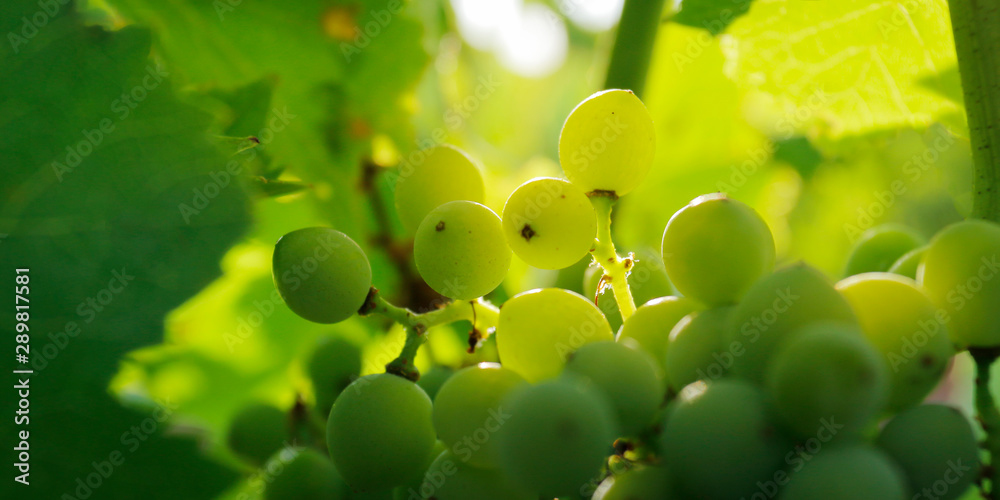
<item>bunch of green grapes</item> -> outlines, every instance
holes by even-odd
[[[845,260],[847,277],[835,284],[829,275],[803,262],[779,265],[774,238],[765,220],[748,205],[719,193],[697,197],[668,220],[659,249],[620,253],[609,240],[611,202],[635,189],[651,168],[655,151],[654,127],[644,104],[629,90],[607,90],[588,97],[570,113],[559,137],[559,158],[567,180],[541,176],[512,191],[500,216],[483,204],[487,198],[480,168],[462,151],[449,145],[429,148],[398,169],[394,194],[399,221],[413,241],[413,265],[430,288],[449,299],[426,312],[392,306],[372,282],[372,268],[359,245],[337,230],[314,227],[291,232],[277,241],[273,261],[274,283],[290,309],[313,323],[338,323],[358,313],[381,313],[406,327],[399,355],[385,372],[360,376],[373,354],[339,335],[322,338],[305,365],[316,396],[316,413],[254,405],[237,414],[230,426],[229,445],[234,453],[259,466],[298,449],[283,475],[266,487],[266,498],[497,500],[546,499],[637,500],[775,498],[783,500],[962,498],[985,470],[971,420],[952,408],[924,402],[943,377],[957,347],[969,348],[978,361],[1000,345],[996,308],[1000,303],[1000,225],[970,220],[944,228],[927,243],[917,231],[898,225],[882,225],[863,234]],[[540,271],[534,286],[505,279],[514,256]],[[467,354],[439,355],[449,336],[445,323],[458,325]],[[326,445],[298,442],[314,431],[317,415],[326,415]],[[433,351],[418,359],[416,352],[428,341]]]

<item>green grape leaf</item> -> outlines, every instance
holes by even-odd
[[[956,102],[926,89],[927,80],[948,80],[948,69],[955,66],[955,53],[946,0],[923,0],[877,3],[861,0],[848,0],[837,2],[759,0],[753,4],[749,12],[735,21],[726,32],[732,38],[723,45],[726,58],[725,72],[748,94],[749,107],[762,127],[770,126],[808,135],[834,137],[862,134],[869,131],[928,125],[959,108]]]
[[[322,213],[341,231],[361,240],[365,209],[363,193],[358,189],[360,159],[370,154],[372,136],[383,132],[403,147],[413,144],[413,134],[403,94],[413,89],[429,59],[421,43],[422,27],[404,9],[402,0],[356,0],[283,2],[275,0],[237,2],[181,0],[166,3],[153,0],[109,0],[125,19],[155,27],[157,48],[185,83],[233,89],[264,78],[274,81],[274,96],[262,130],[246,132],[261,138],[261,149],[296,177],[316,185]]]
[[[671,18],[673,22],[688,26],[705,29],[715,36],[720,34],[737,18],[745,14],[749,11],[752,0],[683,0],[680,7],[680,11]]]
[[[31,362],[17,366],[30,369],[30,423],[17,429],[30,431],[30,486],[7,480],[0,490],[2,498],[212,498],[236,481],[235,472],[205,456],[197,427],[178,424],[175,400],[151,400],[141,393],[125,392],[126,407],[108,393],[108,386],[122,356],[135,349],[162,341],[164,316],[219,275],[218,259],[248,229],[250,204],[240,181],[226,171],[228,160],[209,137],[210,116],[178,98],[171,87],[169,71],[150,60],[151,38],[146,30],[128,27],[116,31],[84,26],[71,4],[17,0],[0,3],[0,32],[13,34],[0,51],[0,66],[9,77],[0,79],[0,161],[5,179],[0,185],[0,233],[8,235],[0,244],[0,277],[13,288],[16,268],[28,269]],[[2,414],[13,415],[19,401],[7,396],[0,403]],[[4,426],[5,434],[15,435],[11,422]]]

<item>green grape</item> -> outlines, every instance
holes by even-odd
[[[857,327],[838,323],[821,323],[806,326],[803,331],[790,338],[776,352],[768,367],[766,385],[773,398],[777,411],[787,426],[803,437],[813,437],[826,421],[833,421],[844,427],[840,434],[852,434],[859,431],[878,415],[887,401],[890,389],[889,375],[879,353],[866,339]]]
[[[697,303],[687,298],[670,296],[652,299],[638,308],[634,314],[625,321],[618,335],[618,340],[634,339],[646,353],[650,355],[657,363],[662,373],[666,374],[665,356],[667,352],[670,332],[679,321],[701,307]]]
[[[936,316],[937,308],[911,279],[888,273],[867,273],[847,278],[837,284],[837,288],[853,307],[865,335],[880,353],[889,370],[891,385],[888,409],[898,411],[920,403],[940,381],[954,352],[944,323]]]
[[[547,288],[533,290],[516,295],[507,301],[500,310],[496,339],[499,356],[504,367],[514,371],[532,383],[557,376],[561,372],[568,354],[588,343],[614,339],[606,319],[592,303],[578,294],[563,289]]]
[[[436,440],[432,419],[432,404],[426,393],[411,381],[391,374],[382,373],[360,377],[344,390],[333,405],[327,424],[327,445],[334,463],[347,484],[357,491],[386,489],[403,484],[423,471]]]
[[[566,372],[578,375],[607,397],[616,413],[622,434],[626,436],[637,436],[650,425],[657,410],[664,397],[665,391],[662,381],[658,375],[656,365],[651,357],[639,349],[638,344],[631,341],[622,342],[607,341],[586,344],[572,354],[566,365]]]
[[[662,241],[662,255],[666,270],[674,286],[684,295],[710,305],[722,305],[736,303],[754,282],[773,268],[775,260],[775,244],[769,228],[762,218],[749,206],[720,194],[709,194],[697,198],[672,216],[665,229]]]
[[[552,286],[558,288],[562,288],[586,295],[583,288],[583,284],[588,270],[592,261],[592,257],[588,254],[572,265],[558,271],[556,279]]]
[[[919,280],[934,301],[950,319],[949,331],[954,341],[961,346],[982,347],[994,347],[1000,345],[1000,321],[996,320],[996,308],[1000,301],[1000,260],[1000,226],[991,222],[979,220],[969,220],[951,225],[940,232],[934,237],[924,257]]]
[[[703,390],[686,389],[668,412],[661,440],[661,448],[674,480],[685,493],[684,498],[737,499],[752,494],[759,482],[768,481],[783,465],[782,458],[789,448],[770,418],[770,409],[762,392],[751,384],[736,380],[719,380],[708,384]],[[703,386],[699,383],[690,387]]]
[[[857,324],[857,320],[848,303],[833,287],[829,280],[819,271],[804,263],[798,263],[780,269],[761,279],[751,287],[733,312],[728,338],[726,344],[734,359],[732,373],[759,383],[763,382],[766,366],[780,343],[806,325],[814,322],[829,321]]]
[[[899,464],[907,478],[912,492],[943,500],[953,500],[961,497],[979,476],[980,460],[977,440],[969,421],[956,408],[940,405],[920,405],[900,413],[885,426],[875,443]]]
[[[283,467],[280,473],[276,473],[271,481],[266,484],[264,498],[267,500],[338,500],[347,499],[349,493],[346,485],[340,477],[332,462],[326,457],[315,450],[307,449],[289,450],[296,454]],[[280,455],[276,459],[281,460]]]
[[[555,178],[535,178],[517,187],[507,200],[503,210],[502,225],[507,241],[514,253],[531,266],[543,269],[562,269],[575,263],[588,254],[595,241],[597,226],[596,213],[588,198],[579,188],[564,180]]]
[[[284,446],[286,442],[290,440],[290,423],[289,416],[284,412],[273,406],[265,404],[252,404],[243,408],[233,417],[228,431],[227,442],[230,448],[238,455],[257,465],[265,463],[269,457]]]
[[[660,467],[650,466],[638,466],[607,480],[607,487],[602,483],[592,500],[678,500],[682,497],[677,495],[667,470]]]
[[[464,462],[450,451],[443,451],[429,467],[418,489],[408,489],[406,500],[428,499],[443,500],[537,500],[536,495],[514,484],[497,470],[478,468]]]
[[[311,227],[290,232],[279,239],[275,246],[273,255],[272,270],[275,284],[282,298],[291,310],[305,319],[318,323],[336,323],[344,320],[356,313],[366,300],[371,284],[371,270],[368,259],[361,248],[345,234],[329,228]]]
[[[429,396],[433,400],[441,387],[455,372],[450,368],[438,365],[435,365],[425,373],[422,373],[417,383]]]
[[[912,279],[916,280],[918,268],[929,245],[924,245],[908,252],[895,261],[889,269],[888,272],[900,275]]]
[[[444,296],[459,300],[471,300],[484,295],[496,288],[504,279],[510,266],[511,252],[504,237],[500,219],[492,210],[480,204],[469,201],[452,201],[432,210],[418,228],[414,242],[414,259],[419,272],[430,287]]]
[[[655,150],[655,130],[651,117],[642,102],[631,91],[614,89],[595,93],[574,108],[563,125],[559,140],[559,159],[567,178],[586,193],[597,190],[612,191],[621,196],[633,190],[645,177],[653,162]]]
[[[495,468],[498,464],[498,452],[494,435],[507,418],[502,400],[515,388],[526,383],[522,377],[510,370],[493,363],[482,363],[476,366],[464,368],[453,375],[441,388],[434,401],[433,420],[440,440],[462,461],[479,468]]]
[[[606,285],[600,290],[597,289],[604,274],[603,268],[596,266],[592,266],[587,269],[584,276],[584,288],[585,296],[590,300],[596,297],[595,304],[605,317],[607,319],[612,332],[617,332],[623,324],[621,313],[611,287]]]
[[[889,271],[891,266],[905,254],[917,248],[926,242],[922,236],[911,228],[897,224],[886,224],[868,230],[862,234],[850,252],[846,266],[844,275],[849,276],[869,272],[884,272]]]
[[[788,483],[780,498],[786,500],[903,500],[909,498],[904,478],[898,466],[880,451],[865,444],[853,444],[822,450],[802,467],[800,471],[790,474]]]
[[[509,418],[497,434],[497,439],[501,468],[506,475],[519,484],[549,498],[577,493],[582,486],[598,473],[616,436],[616,429],[613,413],[607,400],[599,393],[580,385],[575,377],[567,377],[524,387],[511,393],[504,402]]]
[[[307,364],[307,371],[313,386],[316,399],[316,409],[324,417],[328,415],[334,401],[341,391],[360,375],[361,369],[361,350],[357,345],[339,337],[327,336],[320,339]]]
[[[427,214],[439,206],[452,201],[461,200],[483,203],[485,198],[485,190],[483,178],[478,166],[465,152],[451,145],[441,145],[423,151],[422,161],[404,164],[400,166],[394,192],[396,210],[407,232],[414,233]]]
[[[694,312],[680,320],[669,334],[669,341],[665,355],[666,374],[672,388],[676,393],[689,384],[699,380],[713,380],[721,378],[732,365],[733,357],[725,343],[731,317],[734,307],[728,306]]]

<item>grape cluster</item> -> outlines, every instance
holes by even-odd
[[[277,288],[293,312],[316,323],[340,322],[354,313],[382,312],[407,328],[407,345],[392,366],[409,365],[429,326],[463,319],[495,336],[498,360],[453,370],[438,367],[419,384],[397,372],[361,374],[360,353],[355,345],[335,338],[320,343],[308,363],[319,415],[328,419],[318,451],[303,450],[267,490],[267,498],[511,499],[675,499],[900,500],[912,498],[959,499],[979,478],[980,460],[976,435],[969,419],[952,408],[923,401],[943,378],[957,350],[1000,347],[1000,279],[994,279],[1000,250],[1000,226],[971,220],[947,227],[928,242],[907,227],[885,226],[863,235],[847,260],[846,275],[837,283],[804,261],[776,265],[775,242],[765,220],[749,206],[719,193],[700,196],[672,216],[664,229],[660,257],[619,255],[610,240],[610,204],[639,185],[654,161],[654,125],[642,102],[628,90],[609,90],[592,95],[570,113],[559,139],[559,156],[567,179],[536,178],[514,189],[499,216],[484,204],[484,185],[479,168],[464,152],[446,145],[424,152],[421,163],[400,170],[394,197],[401,221],[414,238],[414,264],[428,286],[454,302],[422,315],[381,302],[365,254],[348,236],[328,228],[307,228],[284,235],[275,247],[273,272]],[[481,298],[503,282],[513,255],[538,268],[563,270],[591,253],[594,260],[581,287],[588,296],[560,288],[529,289],[506,300],[498,312]],[[277,409],[253,407],[236,418],[229,442],[236,453],[259,463],[291,436]],[[640,268],[647,274],[644,296],[633,279]]]

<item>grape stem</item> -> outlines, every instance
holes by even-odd
[[[474,300],[452,301],[446,303],[434,310],[422,313],[417,313],[406,308],[396,306],[384,298],[375,287],[372,287],[364,304],[359,311],[359,315],[365,316],[373,314],[380,314],[405,327],[406,339],[398,357],[386,365],[386,372],[415,381],[419,379],[420,374],[414,363],[418,349],[426,340],[426,333],[432,327],[460,321],[469,321],[472,325],[469,340],[469,353],[473,352],[476,346],[496,327],[499,316],[499,309],[491,303],[480,297]]]
[[[611,211],[618,198],[614,192],[602,191],[592,191],[588,196],[597,213],[597,236],[594,246],[591,251],[595,260],[605,272],[601,283],[610,283],[623,320],[627,319],[637,310],[628,284],[627,277],[635,262],[634,255],[630,253],[624,259],[618,255],[611,237]]]
[[[997,468],[997,461],[1000,457],[1000,412],[997,408],[990,389],[991,368],[994,362],[1000,355],[1000,348],[970,348],[969,351],[975,361],[976,367],[975,394],[975,404],[978,419],[986,435],[983,447],[989,452],[989,465],[983,467],[983,473],[984,479],[989,479],[989,492],[980,481],[980,487],[983,497],[988,499],[995,498],[997,485],[1000,485],[1000,468]]]
[[[1000,222],[1000,144],[1000,31],[996,30],[1000,23],[1000,0],[949,0],[949,6],[967,118],[975,172],[973,196],[973,217]]]

